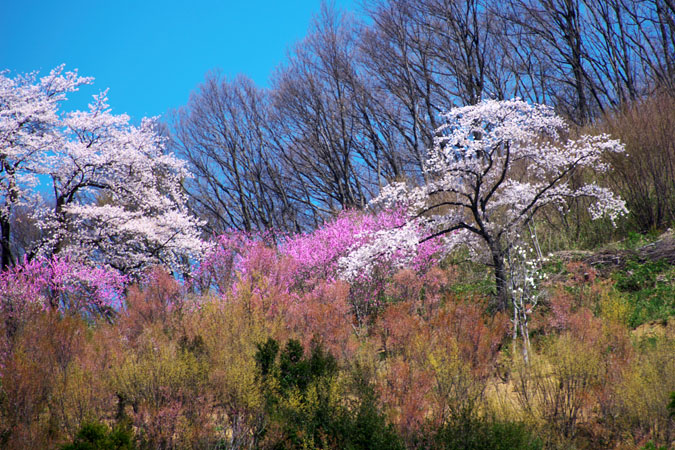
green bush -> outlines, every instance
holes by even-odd
[[[625,293],[632,309],[628,322],[630,326],[634,328],[644,323],[655,320],[665,320],[675,314],[675,267],[663,261],[653,261],[642,263],[634,261],[629,261],[623,270],[615,274],[616,288],[620,291]]]
[[[629,261],[624,269],[616,275],[616,287],[620,290],[626,292],[634,292],[656,287],[658,275],[665,271],[669,266],[665,261],[653,261],[642,263],[635,261]]]
[[[74,439],[73,443],[62,446],[60,450],[131,450],[136,448],[134,443],[133,434],[130,425],[126,424],[119,425],[111,430],[107,425],[99,422],[85,422],[81,427]]]
[[[364,385],[351,408],[344,404],[345,397],[337,381],[338,367],[334,357],[322,349],[320,345],[313,344],[310,355],[306,357],[300,342],[290,339],[280,353],[279,344],[272,338],[259,345],[256,359],[267,405],[267,412],[272,424],[267,446],[274,449],[338,448],[351,450],[366,449],[399,450],[404,448],[401,440],[377,408],[377,399],[372,389]]]
[[[667,450],[669,449],[665,446],[663,446],[657,447],[653,442],[649,441],[643,447],[642,446],[640,450]]]
[[[467,418],[457,418],[438,430],[433,447],[446,450],[539,450],[543,448],[543,442],[531,433],[524,424],[511,422],[499,422]]]

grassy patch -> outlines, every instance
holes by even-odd
[[[617,289],[625,294],[631,306],[632,311],[629,318],[629,325],[634,328],[644,323],[655,320],[665,320],[669,317],[675,315],[675,267],[663,261],[653,261],[642,263],[635,261],[629,261],[625,268],[615,274],[614,278]]]
[[[493,271],[484,264],[473,261],[467,249],[459,249],[442,261],[441,267],[445,269],[451,268],[453,272],[453,279],[447,288],[449,292],[460,297],[488,297],[494,294],[496,290]]]

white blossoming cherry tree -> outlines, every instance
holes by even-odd
[[[81,86],[91,83],[92,79],[78,76],[77,71],[64,72],[64,66],[53,69],[46,77],[38,78],[36,72],[10,78],[6,72],[0,72],[0,269],[4,270],[17,261],[11,250],[12,216],[17,208],[34,206],[35,202],[35,188],[38,183],[37,174],[42,171],[45,156],[55,147],[59,137],[57,131],[60,119],[58,108],[60,103],[66,99],[67,93],[75,91]]]
[[[25,251],[28,257],[61,255],[93,265],[109,265],[128,274],[138,274],[150,265],[161,264],[176,268],[200,254],[204,246],[199,233],[200,222],[189,213],[181,182],[189,175],[184,163],[166,150],[165,142],[154,119],[144,119],[139,126],[131,125],[128,115],[112,115],[105,93],[95,96],[88,110],[65,113],[58,109],[68,94],[93,79],[79,77],[76,71],[64,73],[62,65],[40,80],[33,74],[11,78],[0,72],[0,210],[2,270],[16,262],[11,253],[11,222],[13,211],[20,206],[30,206],[41,234]]]
[[[106,95],[103,93],[94,97],[88,111],[78,111],[66,115],[63,120],[60,150],[47,157],[43,172],[51,178],[55,207],[42,217],[43,228],[50,230],[49,237],[41,251],[66,254],[78,260],[87,259],[114,267],[126,273],[135,273],[157,263],[178,268],[183,258],[198,257],[203,244],[199,237],[199,221],[189,214],[181,181],[190,176],[183,162],[165,151],[165,140],[159,133],[154,119],[143,119],[139,126],[130,125],[128,115],[111,115]]]
[[[585,168],[602,173],[609,168],[602,157],[605,152],[624,152],[622,144],[606,135],[570,137],[566,123],[547,106],[529,104],[518,99],[505,101],[485,101],[477,105],[457,108],[444,114],[445,124],[438,128],[435,144],[429,152],[425,167],[426,183],[414,187],[398,182],[387,185],[372,203],[386,207],[407,207],[410,225],[405,230],[419,230],[415,238],[411,238],[410,233],[391,232],[387,247],[410,248],[410,238],[420,242],[443,235],[447,251],[465,243],[480,249],[494,270],[498,309],[506,311],[512,299],[506,262],[509,250],[518,240],[521,233],[543,207],[552,205],[565,209],[571,199],[590,198],[590,215],[595,219],[605,216],[613,220],[627,212],[623,201],[607,189],[592,182],[579,186],[570,182],[573,173]],[[368,270],[368,265],[377,258],[378,249],[370,245],[367,252],[357,248],[341,262],[345,276],[360,270]],[[397,241],[398,236],[404,238],[406,242]],[[377,239],[384,240],[381,231]]]

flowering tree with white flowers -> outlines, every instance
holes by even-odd
[[[9,222],[12,206],[29,202],[35,205],[33,216],[43,236],[29,251],[30,256],[64,255],[75,261],[84,261],[93,265],[108,265],[130,274],[137,273],[152,264],[165,264],[174,267],[182,261],[200,254],[203,244],[199,236],[199,221],[189,214],[181,184],[189,174],[182,161],[165,151],[165,141],[153,119],[144,119],[139,126],[131,125],[128,115],[112,115],[105,93],[95,96],[87,111],[60,113],[57,108],[67,93],[92,80],[78,77],[74,72],[64,73],[62,66],[38,82],[33,75],[13,80],[0,74],[0,159],[3,163],[2,182],[4,206],[3,217]],[[9,228],[2,238],[9,241]],[[5,255],[3,241],[3,264],[6,268]]]
[[[77,71],[64,72],[62,66],[53,70],[46,76],[38,79],[35,73],[9,78],[5,72],[0,72],[0,263],[0,269],[5,269],[16,262],[10,246],[12,214],[17,207],[35,204],[35,188],[38,183],[37,174],[41,173],[47,153],[56,146],[59,136],[57,130],[60,119],[58,111],[59,104],[66,99],[66,94],[77,90],[80,86],[90,83],[91,79],[78,76]]]
[[[544,206],[552,205],[565,209],[571,199],[590,198],[590,214],[594,219],[606,216],[613,222],[618,216],[627,212],[623,201],[607,189],[590,182],[577,188],[570,181],[573,174],[584,167],[601,173],[609,169],[602,159],[604,152],[624,152],[622,144],[606,135],[570,137],[566,123],[547,106],[530,104],[516,99],[505,101],[485,101],[477,105],[456,108],[443,115],[445,123],[436,130],[437,137],[425,165],[426,183],[412,187],[404,183],[393,183],[385,187],[373,203],[386,207],[406,205],[410,222],[417,225],[406,230],[418,230],[417,243],[443,235],[448,251],[462,244],[469,244],[475,249],[482,249],[494,271],[499,310],[506,310],[512,300],[506,263],[508,252],[519,239],[521,232]],[[367,270],[368,263],[379,250],[371,246],[366,253],[363,248],[355,250],[342,264],[353,273],[359,264]],[[379,234],[378,239],[388,241],[388,247],[410,248],[410,234],[392,230],[388,239]]]
[[[183,162],[164,151],[164,140],[158,132],[156,122],[145,118],[138,127],[130,125],[128,116],[111,114],[105,94],[95,96],[87,111],[67,114],[63,120],[60,150],[47,158],[44,172],[51,178],[54,197],[53,208],[41,217],[42,227],[50,231],[39,253],[64,253],[78,260],[87,259],[110,265],[126,273],[136,272],[153,264],[178,265],[181,257],[197,257],[202,246],[198,231],[199,222],[189,214],[181,183],[189,174]]]

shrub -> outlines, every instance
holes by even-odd
[[[256,359],[266,401],[266,408],[272,424],[266,445],[275,449],[302,449],[306,448],[403,450],[402,442],[377,408],[377,400],[371,386],[366,382],[360,382],[349,406],[344,403],[347,396],[338,380],[338,369],[336,359],[314,342],[309,355],[305,355],[301,343],[290,339],[281,351],[275,339],[269,339],[264,343],[259,344]]]
[[[541,352],[533,356],[530,364],[523,364],[517,367],[515,380],[517,399],[529,418],[549,430],[554,438],[575,438],[581,423],[586,423],[601,414],[603,418],[612,418],[615,405],[614,388],[619,382],[632,352],[624,329],[617,325],[608,325],[593,317],[589,310],[583,309],[571,316],[567,331],[546,341]]]
[[[14,336],[12,349],[3,359],[1,379],[3,401],[0,405],[0,433],[5,435],[5,445],[9,448],[20,448],[24,447],[41,448],[52,442],[74,434],[82,420],[91,417],[97,417],[109,398],[102,382],[92,367],[86,365],[92,342],[91,335],[84,321],[80,317],[67,316],[63,317],[52,310],[33,316],[33,321],[27,324]]]
[[[625,293],[630,307],[630,314],[628,318],[628,324],[632,327],[636,327],[644,323],[654,320],[666,320],[675,314],[675,267],[663,261],[652,261],[641,263],[634,261],[629,261],[624,269],[615,275],[617,289]]]
[[[630,430],[631,434],[638,439],[647,437],[657,443],[670,444],[675,437],[675,421],[668,407],[671,394],[675,389],[675,340],[664,337],[644,341],[639,345],[638,352],[627,370],[622,382],[615,386],[615,395],[618,401],[615,412],[617,419],[617,424],[620,429]]]
[[[209,422],[206,391],[208,376],[208,364],[200,355],[181,347],[178,342],[170,339],[164,334],[161,325],[156,325],[145,330],[139,337],[135,348],[126,349],[113,369],[111,375],[111,388],[121,402],[132,406],[133,412],[131,419],[138,431],[141,442],[151,447],[164,448],[188,444],[181,439],[193,442],[203,432],[208,433]]]
[[[111,430],[107,425],[99,422],[87,422],[82,424],[72,443],[62,446],[60,450],[132,450],[136,448],[132,429],[128,424],[118,425]]]
[[[407,439],[413,439],[419,429],[428,423],[436,427],[441,426],[450,418],[462,415],[471,416],[478,412],[482,404],[487,383],[496,366],[498,350],[506,331],[506,319],[499,314],[486,321],[479,305],[449,301],[443,306],[428,315],[420,315],[415,302],[403,302],[390,305],[383,310],[372,330],[375,337],[379,339],[382,360],[378,376],[378,391],[390,420]]]
[[[121,327],[132,341],[148,327],[160,324],[168,330],[175,327],[174,319],[182,312],[185,297],[180,285],[166,270],[160,267],[154,267],[145,273],[139,283],[129,287],[126,297],[126,307],[122,314],[120,323]]]
[[[258,448],[262,431],[266,425],[263,394],[260,389],[255,358],[258,343],[265,340],[270,336],[286,336],[279,323],[264,316],[260,310],[250,310],[244,300],[240,298],[243,294],[230,293],[224,301],[216,300],[204,303],[200,309],[186,316],[181,324],[186,342],[201,341],[203,354],[199,358],[206,363],[208,371],[202,394],[209,403],[201,406],[207,409],[213,426],[211,431],[213,440],[226,448]]]
[[[632,229],[644,232],[654,229],[665,229],[675,220],[675,98],[667,95],[656,95],[652,97],[636,103],[630,107],[605,117],[600,126],[601,130],[611,134],[625,144],[626,154],[607,154],[614,170],[608,181],[626,202]]]
[[[448,450],[539,450],[543,448],[542,440],[532,434],[525,424],[510,422],[499,422],[487,420],[480,420],[465,418],[458,418],[442,427],[433,438],[434,448]]]

